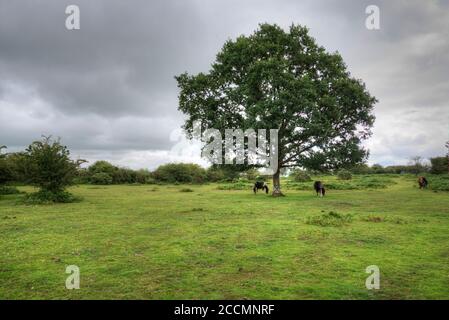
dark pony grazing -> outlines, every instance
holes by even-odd
[[[259,189],[265,190],[265,191],[268,195],[269,190],[268,186],[263,182],[259,181],[255,183],[253,189],[255,195]]]
[[[314,188],[317,194],[317,196],[320,195],[321,197],[325,196],[325,189],[323,183],[320,181],[315,181],[314,186]]]
[[[422,189],[427,188],[428,184],[428,183],[427,179],[423,176],[422,176],[418,178],[419,189]]]

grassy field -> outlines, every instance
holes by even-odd
[[[70,190],[84,200],[71,204],[28,206],[18,203],[21,194],[0,197],[0,299],[7,299],[318,299],[449,299],[449,193],[417,189],[413,176],[378,177],[388,182],[388,188],[354,182],[358,188],[329,189],[326,198],[317,198],[312,190],[306,190],[311,184],[284,183],[287,197],[273,198],[262,193],[254,195],[251,190],[224,190],[216,184],[198,186],[172,185],[109,186],[77,186]],[[81,272],[81,290],[66,290],[66,265],[78,265]],[[365,289],[366,269],[369,265],[379,265],[381,276],[380,290]],[[331,185],[337,183],[329,177],[321,178]],[[31,187],[21,187],[21,191],[32,191]]]

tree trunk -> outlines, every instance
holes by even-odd
[[[274,175],[273,176],[273,187],[272,196],[276,197],[283,196],[285,195],[281,192],[280,177],[280,168],[278,168],[278,169]]]

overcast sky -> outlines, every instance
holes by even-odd
[[[251,34],[261,22],[276,23],[285,28],[293,23],[306,25],[319,44],[331,51],[340,51],[354,77],[363,79],[369,90],[379,101],[375,109],[376,120],[373,137],[365,144],[371,151],[369,163],[402,164],[415,155],[427,157],[445,154],[444,142],[449,140],[449,1],[417,0],[362,1],[358,0],[271,0],[141,0],[69,0],[0,0],[0,145],[7,145],[10,151],[20,150],[43,134],[61,137],[75,156],[90,160],[105,159],[119,165],[135,168],[153,168],[162,163],[172,161],[198,161],[197,148],[178,141],[184,116],[177,110],[177,88],[174,76],[186,71],[192,73],[207,71],[224,42],[241,34]],[[81,13],[81,30],[70,31],[65,28],[65,8],[71,4],[79,5]],[[380,30],[368,30],[365,26],[365,9],[370,3],[380,7]]]

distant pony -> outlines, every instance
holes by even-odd
[[[259,189],[260,191],[260,189],[265,190],[266,194],[268,194],[269,190],[268,186],[263,182],[259,181],[255,183],[253,189],[255,195]]]
[[[317,196],[321,196],[321,197],[325,196],[325,189],[323,183],[320,181],[315,181],[314,184],[314,188],[316,192]]]
[[[424,176],[420,176],[418,179],[419,189],[422,189],[427,188],[428,184],[428,182],[426,178]]]

